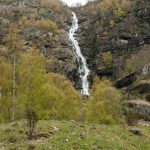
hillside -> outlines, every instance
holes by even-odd
[[[150,141],[150,127],[134,127],[125,125],[100,125],[94,124],[80,123],[73,121],[40,121],[37,128],[36,133],[37,133],[36,138],[32,141],[27,140],[25,134],[26,130],[24,128],[25,121],[21,121],[14,125],[10,123],[11,124],[0,125],[0,130],[1,134],[0,139],[0,149],[3,150],[22,150],[20,149],[27,150],[33,149],[40,150],[96,150],[109,150],[107,149],[116,150],[120,150],[124,149],[129,150],[149,150],[150,146],[149,139]],[[137,128],[143,135],[135,135],[129,130],[133,130]]]
[[[85,5],[81,5],[77,4],[78,7],[69,7],[59,0],[0,0],[0,134],[0,149],[40,149],[54,149],[66,150],[79,149],[96,150],[100,149],[109,150],[115,149],[140,150],[150,150],[150,131],[150,0],[98,0],[90,1]]]
[[[149,23],[150,17],[149,13],[150,11],[150,5],[149,1],[145,0],[132,0],[134,1],[126,0],[122,1],[116,0],[117,1],[109,0],[99,0],[95,2],[91,2],[85,6],[79,7],[75,9],[79,17],[80,30],[79,28],[78,33],[80,38],[79,42],[83,52],[84,56],[86,56],[88,64],[94,75],[111,77],[115,80],[124,76],[133,71],[139,70],[143,68],[146,63],[141,61],[144,59],[149,60],[148,55],[141,60],[135,61],[136,64],[131,64],[130,68],[130,72],[128,72],[128,59],[137,54],[147,49],[149,55],[150,34],[149,36],[150,30],[150,21]],[[134,67],[135,65],[140,66],[135,69]]]

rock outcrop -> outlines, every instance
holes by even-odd
[[[80,38],[80,45],[82,49],[84,55],[86,56],[88,64],[90,68],[94,73],[98,75],[105,74],[106,68],[102,74],[102,70],[98,69],[106,66],[103,63],[103,59],[101,54],[108,51],[112,53],[113,57],[113,71],[112,76],[117,79],[122,77],[126,75],[125,71],[126,63],[126,59],[130,57],[130,56],[138,51],[142,50],[143,44],[149,44],[150,40],[150,24],[149,20],[150,16],[150,2],[146,0],[143,1],[139,0],[134,0],[129,8],[123,11],[124,14],[116,14],[115,6],[112,6],[108,9],[101,7],[101,1],[92,2],[85,6],[81,7],[75,9],[79,17],[80,29],[78,33]],[[110,74],[108,72],[108,77]],[[121,5],[120,7],[119,9],[121,9]],[[107,8],[107,3],[106,6]]]
[[[63,74],[69,78],[74,83],[76,87],[80,87],[80,81],[78,71],[77,61],[73,51],[71,43],[69,40],[68,34],[70,27],[72,15],[71,14],[71,10],[60,2],[54,1],[48,2],[50,1],[30,0],[12,0],[8,1],[2,0],[0,2],[0,43],[1,47],[5,47],[7,42],[6,40],[12,26],[16,28],[11,30],[20,29],[19,34],[25,39],[25,43],[22,49],[25,51],[31,47],[36,45],[37,48],[45,55],[47,62],[47,72],[54,72],[58,73]]]
[[[144,100],[132,100],[124,102],[124,111],[125,115],[129,118],[127,119],[131,121],[138,120],[142,119],[146,121],[150,121],[150,103]]]
[[[134,93],[132,92],[141,94],[150,93],[150,80],[140,80],[140,81],[134,84],[128,88],[128,92],[132,93]]]

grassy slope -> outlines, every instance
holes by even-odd
[[[7,150],[24,150],[29,149],[44,150],[103,150],[150,150],[150,127],[137,127],[143,132],[144,136],[136,136],[129,132],[130,129],[133,128],[125,125],[101,125],[89,124],[83,123],[83,124],[72,121],[68,122],[64,121],[41,121],[38,123],[37,134],[41,133],[46,134],[49,138],[39,138],[35,140],[29,141],[26,139],[25,132],[25,124],[23,121],[16,124],[18,125],[13,126],[10,124],[0,124],[0,150],[6,149]],[[60,130],[56,131],[54,130],[53,126],[58,128]],[[17,142],[9,142],[13,140]]]

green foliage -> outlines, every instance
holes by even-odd
[[[133,72],[134,71],[134,67],[130,64],[127,64],[126,69],[126,73],[129,74]]]
[[[130,11],[132,4],[133,3],[129,0],[104,0],[100,3],[100,7],[101,11],[105,11],[111,9],[113,10],[114,14],[118,17],[122,17],[126,16],[126,14]]]
[[[81,105],[81,95],[76,91],[71,82],[66,79],[63,75],[53,73],[49,73],[48,75],[49,81],[49,89],[48,94],[49,92],[49,98],[47,102],[41,101],[43,109],[46,110],[41,114],[42,118],[50,119],[56,119],[60,120],[65,119],[65,120],[76,119],[79,117]]]
[[[58,26],[57,28],[56,22],[55,24],[52,20],[44,19],[42,20],[40,20],[36,22],[37,26],[44,29],[49,30],[53,32],[57,32]]]
[[[0,60],[0,122],[9,121],[10,121],[11,113],[11,108],[12,100],[11,95],[12,95],[11,91],[12,87],[12,82],[11,78],[12,78],[11,74],[12,70],[11,64],[8,63],[6,59],[1,57]]]
[[[6,53],[13,55],[22,50],[22,47],[25,41],[23,37],[20,35],[20,31],[16,25],[12,24],[10,28],[9,27],[9,31],[6,38],[6,45],[8,48],[8,52]]]
[[[69,7],[65,7],[65,6],[61,0],[39,0],[40,6],[43,7],[47,7],[51,9],[55,9],[53,10],[66,14],[64,15],[68,15],[70,13],[70,9],[67,8]]]
[[[89,99],[88,114],[88,121],[91,122],[102,124],[106,124],[117,123],[121,121],[121,95],[119,91],[112,86],[110,81],[108,80],[100,80],[96,78],[94,82],[94,84],[92,88],[91,95]]]
[[[132,55],[133,56],[129,59],[127,59],[126,72],[128,73],[132,71],[133,73],[133,71],[142,70],[140,69],[144,68],[145,65],[150,63],[150,53],[149,49],[150,47],[148,46],[144,46],[140,52],[139,50],[136,54]]]
[[[21,118],[20,117],[22,118],[24,114],[26,109],[31,110],[36,113],[38,114],[38,112],[40,108],[39,100],[42,99],[43,99],[46,88],[45,85],[47,82],[46,72],[44,68],[45,68],[44,61],[44,56],[41,55],[37,49],[33,48],[30,48],[27,54],[23,54],[20,59],[19,72],[18,94],[18,107],[21,107],[22,105],[22,114],[18,112],[17,114],[18,114],[22,115],[17,117]]]
[[[16,66],[16,92],[14,104],[15,106],[15,119],[17,120],[21,119],[26,118],[26,111],[30,111],[35,113],[39,119],[57,119],[61,120],[63,119],[67,120],[74,119],[78,119],[80,114],[81,102],[81,95],[76,91],[71,82],[66,79],[63,75],[51,73],[47,74],[45,68],[45,59],[43,55],[36,48],[32,47],[27,52],[22,54],[18,59]],[[8,64],[6,60],[0,58],[0,71],[2,71],[0,81],[0,122],[11,121],[12,112],[13,104],[12,106],[13,100],[12,102],[13,80],[13,64]]]
[[[113,28],[115,25],[115,21],[111,19],[110,18],[109,23],[111,28]]]
[[[106,53],[102,53],[103,61],[105,66],[112,66],[113,57],[112,56],[111,52],[104,52]]]
[[[58,31],[58,27],[56,23],[49,19],[40,19],[42,20],[28,19],[27,17],[23,16],[20,20],[19,23],[20,25],[31,26],[37,27],[42,29],[52,31],[50,32],[57,33]]]

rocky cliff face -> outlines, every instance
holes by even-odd
[[[30,47],[35,46],[45,55],[47,62],[47,72],[54,72],[61,73],[67,76],[70,80],[74,81],[79,82],[79,78],[77,68],[77,61],[72,50],[72,46],[69,40],[68,33],[70,28],[71,22],[71,13],[70,9],[65,6],[61,3],[56,1],[38,0],[1,0],[0,3],[0,42],[1,48],[6,47],[7,43],[7,37],[9,34],[11,32],[15,32],[16,29],[19,30],[19,35],[23,37],[25,41],[22,48],[24,52]]]
[[[78,31],[78,39],[83,55],[87,58],[87,63],[91,71],[91,75],[88,79],[92,82],[93,75],[106,76],[112,79],[117,79],[127,75],[126,70],[126,60],[139,51],[142,51],[144,44],[150,45],[150,2],[147,0],[135,0],[130,3],[123,3],[113,4],[105,4],[105,1],[98,0],[94,2],[91,2],[85,6],[72,9],[76,12],[79,19],[79,23],[80,27]],[[68,78],[74,82],[76,88],[80,89],[80,82],[77,63],[68,35],[72,17],[71,12],[72,10],[68,8],[61,3],[56,1],[40,0],[0,0],[0,41],[1,49],[4,49],[7,45],[7,37],[9,33],[19,29],[19,34],[23,37],[25,41],[22,48],[25,52],[29,47],[36,45],[45,56],[47,60],[47,71],[61,73],[65,74]]]
[[[132,54],[136,53],[141,50],[144,44],[150,44],[150,2],[146,0],[135,0],[131,3],[126,4],[124,0],[124,4],[119,3],[117,7],[113,4],[110,5],[102,1],[98,1],[90,3],[88,5],[75,9],[78,15],[80,20],[80,29],[78,33],[80,38],[80,45],[82,48],[83,52],[86,57],[91,70],[93,70],[94,74],[99,74],[103,76],[103,74],[108,76],[113,73],[113,77],[118,78],[125,75],[126,59],[130,57]],[[110,66],[105,66],[103,59],[102,54],[108,51],[112,53],[113,60],[112,65],[112,69],[110,73]],[[122,5],[129,5],[125,10]],[[103,69],[105,73],[101,73]],[[108,74],[106,73],[108,69]]]

